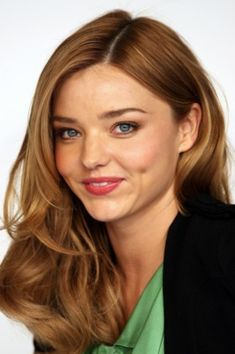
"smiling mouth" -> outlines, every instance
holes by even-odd
[[[113,183],[114,182],[95,182],[91,183],[88,183],[94,186],[100,187],[103,186],[109,185]]]
[[[84,186],[86,190],[90,193],[94,195],[103,195],[107,194],[111,192],[119,186],[122,181],[122,179],[120,179],[114,182],[110,181],[96,182],[84,183]]]

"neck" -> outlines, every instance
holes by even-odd
[[[108,223],[107,228],[111,243],[115,253],[120,274],[125,283],[140,289],[146,284],[153,274],[163,261],[166,238],[168,229],[175,217],[178,211],[177,206],[177,202],[173,196],[165,196],[157,205],[149,205],[145,210],[141,209],[141,215],[137,213],[130,216],[124,220],[120,220],[116,222]]]

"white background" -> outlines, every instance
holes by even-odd
[[[62,40],[83,24],[111,9],[118,8],[129,10],[135,15],[152,16],[171,26],[185,38],[215,81],[223,105],[226,110],[228,135],[231,144],[235,147],[235,91],[234,87],[235,57],[234,39],[235,35],[235,0],[139,0],[119,1],[101,0],[97,1],[87,0],[83,1],[75,0],[0,0],[0,119],[1,123],[0,154],[0,196],[1,214],[3,197],[9,171],[22,141],[26,126],[34,89],[41,70],[52,52]],[[31,336],[23,326],[12,321],[0,314],[0,341],[2,354],[30,354],[33,350]],[[9,243],[6,233],[0,232],[0,261],[5,253]],[[235,199],[234,161],[231,179],[233,202]],[[226,96],[228,104],[227,110],[224,95]]]

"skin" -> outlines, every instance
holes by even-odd
[[[54,109],[54,127],[56,136],[55,155],[57,169],[68,185],[82,202],[92,217],[106,223],[112,245],[117,257],[118,265],[123,282],[123,293],[127,317],[132,310],[136,301],[149,280],[163,260],[165,243],[168,228],[174,219],[178,211],[174,190],[176,167],[180,152],[186,151],[192,147],[196,139],[201,116],[201,111],[199,105],[193,104],[189,115],[179,123],[174,119],[171,108],[168,104],[156,96],[124,72],[108,64],[98,64],[89,68],[76,73],[63,84],[57,94]],[[85,177],[115,176],[125,178],[118,188],[106,195],[98,196],[91,195],[80,181]],[[105,118],[100,117],[104,112],[121,109],[131,107],[140,109],[146,112],[129,112],[117,117]],[[138,129],[128,125],[116,125],[121,122],[134,123]],[[61,117],[74,118],[71,122],[62,121]]]

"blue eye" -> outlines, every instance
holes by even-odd
[[[77,131],[74,129],[66,129],[63,133],[63,137],[66,138],[72,138],[76,136],[77,136]]]
[[[55,137],[58,137],[62,139],[67,140],[72,139],[78,136],[79,132],[76,130],[72,128],[60,128],[62,129],[55,130]]]
[[[117,127],[119,131],[116,133],[121,134],[127,134],[137,129],[137,124],[125,122],[121,123],[117,123],[115,126],[115,131]]]

